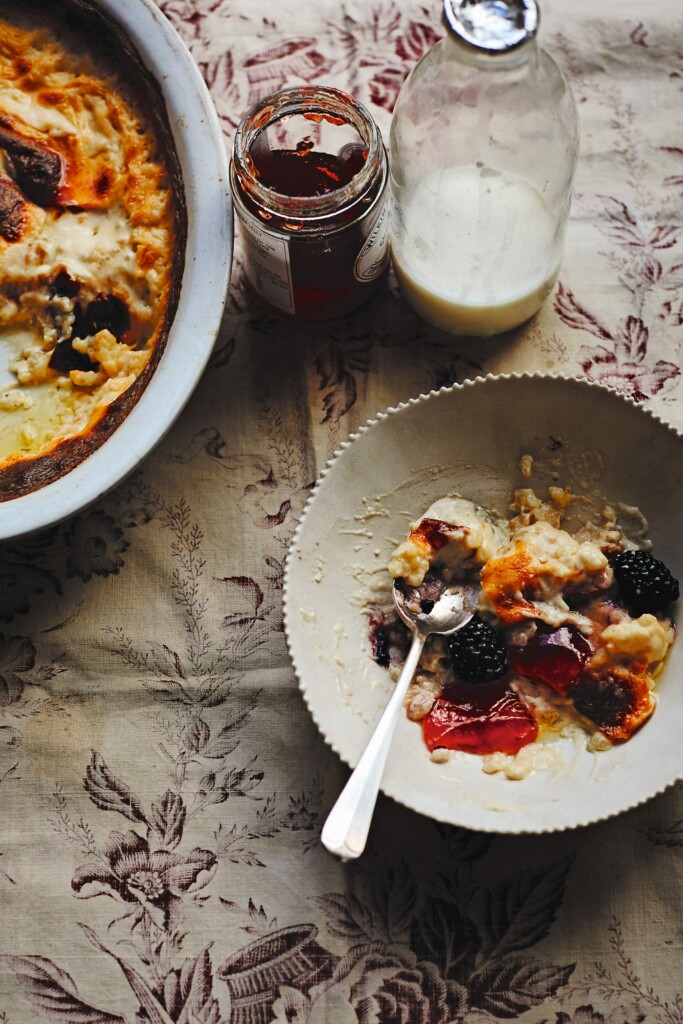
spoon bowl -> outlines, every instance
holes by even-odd
[[[412,631],[416,630],[425,637],[433,633],[449,635],[464,626],[473,616],[477,607],[479,592],[479,586],[477,582],[465,580],[457,580],[447,584],[430,573],[420,588],[408,587],[402,579],[395,580],[392,590],[393,603],[399,617]]]
[[[420,588],[408,587],[403,580],[396,580],[392,589],[394,604],[399,617],[411,629],[413,636],[409,652],[393,693],[357,765],[327,818],[320,838],[326,849],[343,860],[356,859],[364,851],[386,761],[395,728],[427,637],[432,634],[451,635],[468,623],[476,612],[479,589],[478,584],[471,581],[459,580],[446,583],[431,572]]]

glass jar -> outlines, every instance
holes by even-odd
[[[231,166],[231,185],[235,209],[241,228],[246,275],[255,292],[279,313],[302,319],[320,319],[347,313],[367,300],[376,291],[388,269],[387,157],[379,130],[366,108],[339,89],[311,86],[299,86],[281,90],[252,106],[241,121],[235,136]]]
[[[486,336],[514,328],[535,314],[554,284],[561,260],[578,147],[576,110],[568,84],[552,58],[536,44],[538,13],[535,0],[444,0],[444,17],[447,33],[412,70],[401,89],[393,115],[390,148],[392,203],[391,249],[396,273],[407,301],[429,322],[454,334]]]

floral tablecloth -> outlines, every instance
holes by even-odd
[[[340,865],[321,850],[318,830],[347,773],[310,722],[287,657],[281,615],[282,564],[297,519],[322,465],[349,433],[379,410],[430,389],[488,371],[561,370],[609,383],[683,428],[683,214],[683,8],[678,0],[549,0],[543,5],[542,39],[570,76],[578,105],[582,146],[565,259],[558,286],[540,314],[518,333],[488,342],[457,341],[429,329],[406,308],[392,280],[371,304],[350,319],[313,326],[283,325],[246,293],[238,239],[227,310],[209,368],[173,431],[134,477],[94,507],[49,531],[0,549],[0,1022],[78,1024],[265,1024],[270,1023],[490,1024],[503,1018],[550,1024],[681,1024],[683,794],[678,787],[623,817],[570,834],[500,838],[437,825],[381,798],[368,852],[358,865]],[[371,108],[386,136],[396,93],[408,69],[439,36],[439,3],[389,0],[159,0],[190,48],[210,86],[229,144],[240,114],[254,99],[282,85],[305,81],[343,86]]]

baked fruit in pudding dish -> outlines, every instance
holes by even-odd
[[[518,780],[544,764],[549,745],[560,736],[581,735],[590,750],[600,751],[628,741],[648,720],[657,706],[656,681],[674,641],[676,627],[668,611],[679,595],[678,582],[649,549],[642,522],[630,538],[620,520],[619,507],[606,504],[595,514],[582,513],[582,500],[561,486],[551,485],[544,496],[527,486],[517,489],[506,517],[489,511],[458,495],[436,500],[411,527],[408,537],[395,548],[388,565],[389,574],[415,601],[433,601],[443,583],[456,578],[477,579],[480,586],[478,614],[452,637],[432,636],[427,642],[406,700],[406,716],[419,725],[433,760],[446,761],[453,750],[481,756],[483,769]],[[409,633],[392,611],[370,609],[370,639],[373,658],[396,678],[406,656]],[[532,475],[533,459],[524,455],[519,463],[524,477]],[[628,509],[629,521],[638,522],[638,510]]]
[[[136,402],[160,358],[177,304],[183,267],[186,224],[183,188],[160,91],[122,35],[88,0],[58,0],[28,4],[6,0],[0,14],[0,501],[14,498],[47,484],[78,464],[110,435]]]

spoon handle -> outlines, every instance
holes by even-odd
[[[396,724],[400,715],[407,690],[416,669],[426,637],[415,631],[409,653],[392,695],[357,765],[327,818],[321,834],[321,841],[327,850],[344,860],[355,859],[361,855],[365,847],[384,767]]]

